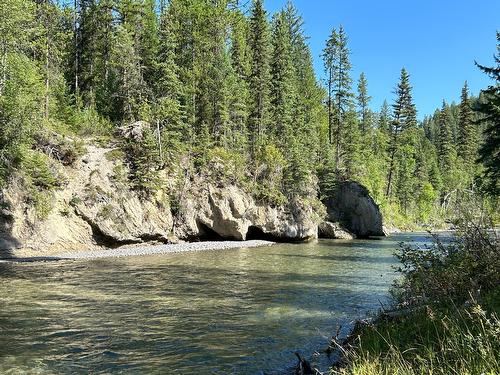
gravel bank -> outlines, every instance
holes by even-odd
[[[138,246],[123,248],[77,252],[67,252],[56,255],[52,258],[73,259],[89,259],[115,257],[135,256],[154,255],[198,251],[205,251],[222,250],[240,248],[249,248],[265,246],[271,246],[273,242],[258,240],[250,240],[248,241],[214,241],[178,244],[171,244],[151,246]]]

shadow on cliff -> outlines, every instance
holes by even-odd
[[[0,259],[10,259],[15,258],[14,254],[14,250],[20,247],[21,245],[20,241],[12,235],[12,230],[14,222],[14,218],[12,212],[12,208],[10,204],[1,199],[0,202]]]

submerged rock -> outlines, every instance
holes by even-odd
[[[332,222],[338,222],[350,232],[354,234],[358,237],[366,238],[372,236],[385,236],[383,228],[382,216],[378,206],[370,195],[367,189],[359,183],[351,181],[347,181],[339,184],[331,196],[327,198],[324,202],[327,208],[328,220]]]

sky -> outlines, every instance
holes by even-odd
[[[443,100],[459,102],[461,89],[467,79],[471,92],[476,95],[492,82],[473,65],[475,60],[486,66],[493,66],[493,57],[496,52],[496,30],[500,30],[500,0],[331,0],[293,0],[294,4],[304,18],[306,35],[310,37],[309,42],[318,76],[323,78],[323,64],[320,56],[332,28],[342,24],[348,35],[353,69],[352,76],[356,84],[360,73],[364,72],[367,78],[369,93],[372,97],[372,110],[378,111],[385,98],[391,104],[394,98],[393,92],[403,66],[410,73],[414,99],[420,120],[440,107]],[[279,11],[288,0],[265,0],[265,6],[269,13]]]

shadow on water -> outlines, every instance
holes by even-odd
[[[383,241],[377,241],[379,251],[365,250],[366,241],[354,248],[346,245],[333,246],[329,242],[310,245],[277,245],[266,248],[170,255],[166,256],[51,262],[43,265],[26,263],[0,265],[0,302],[4,307],[0,312],[0,373],[2,368],[2,358],[17,358],[31,366],[30,358],[40,358],[48,373],[107,373],[112,372],[135,373],[161,373],[160,369],[174,369],[172,373],[222,374],[233,373],[280,373],[268,370],[291,369],[297,361],[292,352],[297,350],[307,357],[324,346],[338,325],[348,328],[353,320],[379,308],[379,301],[387,301],[387,290],[392,278],[390,250]]]
[[[304,258],[312,260],[326,261],[343,262],[362,262],[395,264],[396,262],[395,258],[391,256],[375,256],[377,257],[365,256],[339,255],[318,256],[316,255],[282,254],[269,254],[283,257],[289,257]]]

